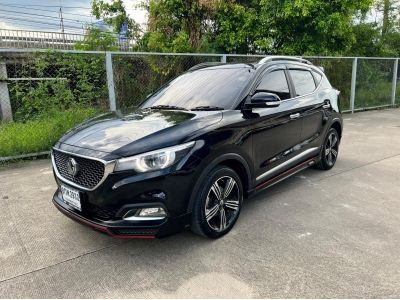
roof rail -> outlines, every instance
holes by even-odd
[[[313,64],[309,61],[300,57],[284,56],[267,56],[259,61],[259,64],[268,63],[266,62],[281,60],[291,61],[295,61],[311,65]]]
[[[222,65],[226,63],[218,62],[204,62],[206,63],[202,63],[195,65],[188,70],[188,71],[192,71],[200,69],[209,67]]]
[[[221,62],[205,62],[203,63],[202,63],[195,65],[189,69],[188,70],[188,71],[192,71],[209,67],[224,65],[231,65],[234,63],[229,64]],[[241,64],[247,65],[254,69],[256,69],[255,68],[254,64],[250,63],[243,63]]]

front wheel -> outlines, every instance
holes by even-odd
[[[322,147],[321,156],[321,160],[316,164],[316,168],[324,170],[328,170],[332,168],[337,160],[339,148],[339,140],[340,142],[339,136],[336,130],[337,129],[331,128],[326,136],[324,143]]]
[[[234,170],[224,166],[216,166],[207,177],[199,194],[195,202],[193,210],[191,230],[195,233],[204,236],[212,238],[219,238],[230,231],[238,218],[241,208],[243,200],[243,190],[240,178]]]

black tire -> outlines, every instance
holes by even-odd
[[[218,238],[229,232],[233,227],[239,216],[243,201],[243,190],[241,180],[235,171],[230,168],[223,166],[216,166],[207,176],[195,200],[192,215],[191,231],[199,235],[211,238]],[[219,198],[216,194],[220,194]]]
[[[318,169],[325,170],[329,170],[335,165],[338,155],[339,148],[340,138],[336,129],[332,128],[331,127],[326,136],[323,144],[322,147],[320,157],[321,157],[320,161],[314,166]]]

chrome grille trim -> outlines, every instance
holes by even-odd
[[[51,152],[51,156],[53,169],[57,178],[61,181],[69,185],[85,191],[92,191],[99,187],[105,180],[108,176],[109,174],[113,172],[116,160],[108,161],[107,161],[97,158],[91,157],[62,150],[55,148],[53,148]],[[98,183],[97,185],[92,188],[88,188],[75,183],[63,177],[59,172],[56,165],[53,153],[54,150],[60,152],[73,156],[94,160],[98,161],[104,164],[104,173],[102,178]]]

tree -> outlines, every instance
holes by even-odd
[[[127,12],[122,0],[114,0],[110,3],[103,0],[92,0],[92,14],[98,19],[102,19],[107,24],[113,27],[114,32],[119,33],[124,25],[125,23],[128,29],[127,32],[127,37],[133,39],[138,40],[141,32],[140,27],[135,21],[128,16]]]
[[[236,53],[250,53],[255,51],[255,42],[257,38],[261,39],[258,33],[257,27],[259,24],[259,17],[257,13],[257,5],[251,4],[251,2],[247,3],[247,5],[232,1],[218,1],[214,7],[213,29],[208,34],[208,40],[212,43],[213,47],[217,52]],[[266,37],[266,41],[270,38]]]
[[[149,50],[169,52],[190,52],[194,51],[205,50],[204,43],[205,42],[204,35],[206,29],[208,25],[207,22],[210,18],[214,1],[210,0],[150,0],[142,5],[149,11],[148,32],[144,37],[146,41],[146,45]]]
[[[341,0],[330,1],[322,0],[254,0],[245,1],[233,0],[187,0],[149,0],[147,4],[149,15],[149,31],[146,36],[148,50],[167,51],[185,50],[198,51],[205,48],[211,52],[250,53],[259,52],[302,55],[307,54],[340,54],[350,47],[355,38],[352,30],[353,26],[352,20],[354,15],[361,11],[367,11],[373,0],[361,0],[357,1]]]
[[[83,41],[75,43],[74,47],[76,50],[80,50],[91,51],[89,50],[98,51],[115,51],[119,49],[116,45],[116,39],[115,35],[109,32],[104,32],[97,28],[93,27],[89,27]]]
[[[382,17],[372,21],[371,18],[365,17],[360,18],[359,24],[354,25],[353,30],[355,37],[355,41],[346,54],[358,56],[396,56],[400,55],[400,19],[399,15],[400,9],[400,1],[396,0],[376,0],[369,14],[372,15],[381,16]]]
[[[294,55],[329,55],[342,54],[346,49],[350,47],[354,40],[354,35],[352,30],[353,24],[352,20],[354,15],[361,11],[367,11],[372,3],[372,0],[361,0],[357,1],[339,0],[334,1],[316,0],[260,0],[260,24],[261,36],[269,36],[272,40],[272,44],[268,45],[263,44],[259,45],[262,50],[272,53],[278,53]]]
[[[380,46],[384,54],[389,55],[400,55],[400,48],[398,47],[400,43],[400,15],[399,17],[400,9],[400,2],[397,0],[378,0],[376,5],[378,11],[382,12],[383,15],[382,20],[381,33]]]

